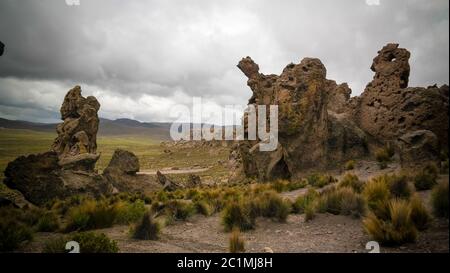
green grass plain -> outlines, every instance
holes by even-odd
[[[101,156],[96,166],[99,171],[102,171],[107,165],[116,149],[124,149],[134,153],[139,158],[141,170],[157,170],[165,168],[187,168],[195,166],[206,167],[211,167],[208,171],[201,173],[197,173],[203,178],[214,179],[219,178],[227,174],[226,166],[218,162],[227,160],[229,153],[229,149],[221,147],[217,148],[203,147],[190,148],[176,147],[170,147],[171,153],[164,153],[165,148],[161,145],[160,141],[147,138],[143,136],[99,136],[97,142],[98,147],[97,151]],[[57,133],[39,132],[30,130],[8,129],[0,129],[0,177],[3,181],[4,174],[4,170],[9,162],[22,155],[26,155],[45,152],[49,150],[53,141]],[[183,178],[187,175],[170,175],[177,177]]]

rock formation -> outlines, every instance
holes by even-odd
[[[290,64],[285,68],[280,76],[274,75],[264,75],[259,72],[259,66],[248,57],[241,60],[238,67],[249,78],[247,83],[253,92],[248,104],[259,105],[278,105],[279,143],[277,150],[273,152],[260,152],[258,148],[258,141],[246,141],[238,146],[242,160],[244,172],[249,176],[255,176],[262,180],[280,177],[287,178],[298,176],[305,171],[322,170],[349,159],[366,156],[368,152],[365,133],[361,130],[350,120],[344,119],[338,114],[344,112],[344,108],[349,96],[349,89],[346,84],[338,85],[333,81],[326,79],[326,70],[320,60],[311,58],[304,58],[298,65]],[[337,103],[328,103],[333,99]]]
[[[305,58],[298,64],[289,64],[280,75],[266,75],[259,73],[259,66],[248,56],[239,62],[238,67],[248,78],[247,84],[253,92],[248,105],[279,105],[279,146],[275,152],[259,152],[258,141],[244,141],[234,147],[230,157],[232,161],[241,165],[241,167],[233,166],[236,170],[241,169],[246,176],[253,176],[263,180],[301,176],[310,171],[322,170],[342,165],[346,160],[369,156],[372,147],[377,147],[396,142],[403,165],[407,166],[414,162],[422,164],[421,159],[429,161],[435,158],[441,147],[448,145],[448,110],[449,86],[421,88],[408,88],[409,75],[410,71],[409,62],[410,53],[405,49],[399,48],[397,44],[388,44],[380,50],[374,60],[371,68],[375,73],[374,79],[367,86],[361,96],[350,98],[351,91],[347,84],[339,84],[326,78],[326,70],[320,60],[312,58]]]
[[[55,198],[63,198],[77,194],[88,194],[95,197],[102,195],[112,193],[112,187],[102,176],[95,173],[90,173],[68,170],[64,170],[58,163],[59,159],[55,152],[48,152],[42,154],[22,156],[9,163],[5,171],[5,178],[4,182],[9,188],[17,190],[22,193],[25,198],[32,203],[38,205],[42,205]]]
[[[92,96],[85,98],[81,95],[81,90],[80,86],[76,86],[68,92],[61,107],[61,118],[64,122],[57,126],[57,130],[58,136],[55,140],[52,146],[52,150],[56,152],[59,159],[59,163],[63,168],[87,171],[93,171],[95,164],[99,157],[96,153],[97,146],[96,137],[98,131],[99,121],[97,113],[99,111],[100,105],[96,98]]]
[[[449,87],[445,85],[441,87],[431,86],[427,88],[417,87],[408,89],[408,79],[410,72],[409,60],[410,54],[406,49],[400,48],[398,44],[388,44],[382,48],[374,59],[371,68],[375,73],[374,79],[368,85],[360,97],[354,98],[352,109],[350,109],[351,115],[360,128],[372,136],[383,141],[393,141],[405,134],[418,130],[429,130],[436,135],[441,145],[448,146],[448,115]]]
[[[86,194],[95,197],[112,194],[119,191],[141,192],[150,191],[160,188],[154,179],[147,175],[139,175],[139,161],[135,155],[127,151],[117,150],[114,154],[112,159],[102,176],[95,171],[95,164],[101,155],[96,153],[97,146],[96,142],[99,120],[97,113],[100,107],[95,97],[84,98],[81,94],[81,88],[77,85],[67,93],[61,108],[61,117],[64,122],[57,126],[58,137],[54,141],[50,152],[20,157],[9,163],[5,171],[5,178],[4,183],[11,189],[17,190],[30,202],[37,205],[42,205],[51,200],[57,198],[62,199],[75,194]]]
[[[169,178],[163,174],[159,171],[157,171],[156,176],[157,176],[157,180],[162,186],[164,191],[174,191],[182,188],[179,184],[173,181]]]
[[[161,188],[152,176],[142,174],[138,174],[140,167],[139,160],[136,155],[128,151],[120,149],[117,149],[114,153],[112,158],[106,169],[103,172],[103,177],[107,179],[114,187],[116,189],[121,192],[148,192],[159,189]]]

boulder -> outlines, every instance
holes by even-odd
[[[107,167],[103,172],[103,177],[112,184],[114,188],[121,192],[136,192],[145,193],[160,189],[161,187],[156,181],[154,177],[146,174],[138,174],[140,167],[138,158],[131,152],[120,149],[116,149]]]
[[[401,164],[403,168],[413,168],[417,166],[422,166],[429,163],[436,164],[436,166],[440,166],[440,147],[438,139],[436,135],[432,132],[428,130],[419,130],[413,132],[407,133],[402,136],[397,140],[397,144],[399,148],[399,152]]]
[[[140,167],[139,163],[139,159],[131,152],[124,150],[120,149],[116,149],[114,153],[111,160],[108,165],[106,169],[105,168],[104,173],[113,172],[119,172],[123,174],[133,175],[139,172]]]
[[[174,191],[182,188],[179,184],[173,181],[159,171],[157,171],[156,176],[157,176],[157,180],[162,186],[164,191]]]
[[[58,164],[59,158],[55,152],[48,152],[42,154],[22,156],[9,163],[5,171],[5,178],[4,183],[11,189],[19,191],[27,200],[36,205],[42,205],[51,200],[57,198],[62,199],[75,194],[87,194],[95,197],[110,194],[112,189],[107,181],[101,176],[97,174],[70,170],[65,170]]]

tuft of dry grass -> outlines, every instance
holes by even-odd
[[[240,230],[236,228],[234,228],[230,235],[229,242],[229,249],[230,253],[241,253],[245,252],[245,242],[241,236]]]

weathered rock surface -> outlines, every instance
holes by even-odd
[[[106,169],[103,171],[103,175],[118,191],[125,192],[139,192],[144,193],[159,189],[162,187],[155,181],[155,178],[149,175],[141,174],[137,174],[140,169],[139,158],[131,152],[121,149],[117,149],[114,153],[112,158]]]
[[[349,89],[346,84],[338,85],[334,82],[326,79],[326,70],[320,60],[312,58],[305,58],[298,65],[290,64],[285,68],[280,76],[274,75],[264,75],[259,72],[259,68],[249,56],[241,60],[238,66],[249,79],[247,83],[254,93],[248,104],[259,105],[279,105],[278,131],[279,143],[277,150],[273,152],[259,152],[257,141],[248,141],[239,145],[244,171],[247,176],[255,176],[263,180],[281,177],[286,178],[298,176],[303,172],[328,168],[332,165],[345,161],[352,157],[362,157],[367,155],[368,151],[366,145],[365,133],[358,128],[351,121],[340,118],[336,114],[344,112],[349,95]]]
[[[448,115],[449,87],[445,85],[439,88],[437,86],[408,88],[408,79],[410,72],[409,59],[411,54],[405,49],[399,48],[397,44],[388,44],[380,50],[374,60],[371,68],[375,73],[374,79],[368,84],[361,96],[354,99],[354,107],[351,115],[361,129],[383,142],[394,140],[406,133],[418,130],[428,130],[433,132],[438,138],[442,146],[448,146]]]
[[[180,185],[174,181],[173,181],[159,171],[157,171],[156,176],[157,176],[157,180],[162,186],[164,191],[174,191],[183,187]]]
[[[369,83],[361,96],[350,98],[351,91],[346,83],[338,85],[335,81],[326,79],[326,70],[320,60],[312,58],[305,58],[298,64],[289,64],[280,75],[264,75],[259,72],[259,66],[248,56],[239,62],[238,67],[248,78],[247,84],[253,92],[248,105],[279,105],[279,146],[275,152],[259,152],[258,141],[244,141],[235,146],[229,158],[234,170],[241,171],[247,176],[257,177],[261,180],[295,177],[313,170],[321,170],[340,165],[347,160],[370,156],[371,148],[398,141],[399,152],[404,166],[418,163],[422,161],[434,161],[441,148],[448,145],[448,116],[449,88],[446,84],[442,87],[432,86],[427,88],[417,87],[408,87],[410,68],[409,63],[410,53],[396,44],[386,44],[374,59],[371,68],[375,73],[374,79]],[[244,113],[244,121],[248,117]]]
[[[429,163],[437,164],[438,167],[440,163],[440,147],[439,142],[437,136],[433,132],[426,130],[420,130],[408,133],[398,138],[397,144],[398,144],[400,153],[399,154],[402,167],[407,168],[412,168],[416,166],[422,166]]]
[[[95,164],[99,157],[96,153],[97,146],[96,139],[99,123],[98,113],[100,105],[96,98],[92,96],[85,98],[81,95],[81,86],[76,86],[68,92],[60,109],[61,117],[64,122],[57,126],[57,130],[58,136],[55,140],[52,146],[52,150],[57,153],[60,164],[74,170],[93,171]],[[70,162],[69,164],[65,162]]]
[[[27,200],[37,205],[42,205],[55,198],[64,198],[76,194],[88,194],[93,196],[97,196],[109,194],[112,190],[109,183],[98,174],[79,171],[65,170],[58,164],[58,155],[54,152],[48,152],[42,154],[23,156],[9,163],[5,171],[5,178],[4,182],[9,188],[17,190],[22,193]]]

